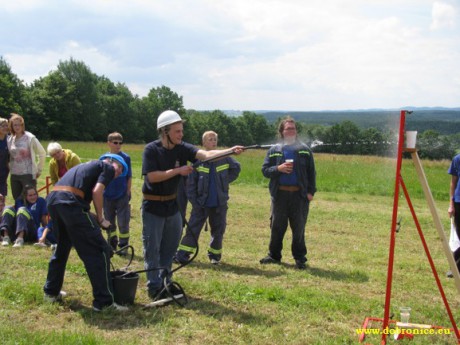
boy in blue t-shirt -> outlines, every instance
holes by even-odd
[[[132,172],[130,156],[120,150],[123,143],[123,138],[121,134],[117,132],[113,132],[108,135],[107,144],[108,144],[110,153],[120,155],[124,160],[129,168],[126,176],[119,177],[110,182],[104,191],[104,201],[103,206],[104,216],[113,226],[112,230],[107,230],[108,234],[109,242],[113,250],[116,251],[117,247],[122,248],[129,244],[129,226],[131,214],[130,209],[131,190],[132,176]],[[119,254],[126,254],[125,250]],[[118,233],[115,225],[118,224]]]

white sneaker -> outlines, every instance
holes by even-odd
[[[106,311],[111,311],[124,312],[129,311],[129,308],[125,306],[120,305],[114,302],[112,305],[105,307],[101,309],[93,306],[93,310],[97,312]]]
[[[4,236],[3,239],[2,243],[0,244],[3,246],[9,246],[11,243],[11,241],[9,237],[8,236]]]
[[[221,262],[220,261],[215,259],[212,259],[210,260],[211,264],[216,265],[217,265]]]
[[[64,291],[60,291],[60,293],[56,296],[49,295],[45,293],[44,296],[44,301],[50,303],[61,302],[67,295],[68,294]]]
[[[15,248],[23,247],[24,245],[24,239],[22,238],[17,238],[14,245],[12,246]]]

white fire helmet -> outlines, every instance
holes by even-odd
[[[162,112],[159,116],[157,120],[157,129],[159,129],[171,124],[179,122],[183,122],[183,121],[177,112],[171,110],[167,110],[167,111]]]

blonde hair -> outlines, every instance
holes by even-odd
[[[8,123],[8,120],[4,118],[0,118],[0,126],[4,124],[5,123],[9,124]]]
[[[47,147],[47,151],[50,156],[52,156],[58,152],[62,150],[62,146],[59,143],[55,142],[50,142]]]
[[[202,137],[202,141],[203,145],[205,141],[208,137],[212,136],[215,136],[217,139],[218,135],[216,132],[212,131],[207,131],[203,133]]]
[[[14,113],[10,113],[11,117],[9,120],[9,129],[12,135],[15,135],[15,133],[13,129],[13,123],[15,120],[19,120],[23,128],[23,132],[25,132],[25,125],[23,117],[21,115]]]

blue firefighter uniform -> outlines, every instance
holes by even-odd
[[[270,178],[269,187],[271,198],[271,235],[269,247],[269,257],[277,261],[281,261],[282,255],[283,241],[289,221],[292,231],[292,239],[291,250],[293,258],[303,265],[306,261],[307,250],[305,242],[305,227],[309,211],[309,201],[306,194],[314,195],[316,191],[316,173],[313,154],[308,146],[298,141],[291,145],[284,145],[278,144],[272,147],[267,153],[262,168],[262,172],[265,177]],[[294,172],[288,175],[280,173],[276,167],[281,164],[287,159],[294,159]]]
[[[62,288],[67,260],[72,246],[74,246],[85,267],[93,289],[93,307],[99,310],[114,303],[113,289],[110,274],[110,257],[112,253],[111,249],[105,240],[96,219],[89,212],[92,199],[92,191],[96,184],[100,183],[106,186],[114,179],[115,171],[112,165],[99,161],[93,161],[78,165],[69,170],[56,184],[55,189],[48,195],[47,200],[48,211],[53,221],[54,229],[58,235],[58,242],[57,249],[50,261],[47,278],[44,288],[45,295],[58,296]]]
[[[49,227],[51,230],[51,224],[41,224],[42,217],[48,215],[45,198],[39,197],[35,203],[24,205],[22,199],[16,200],[15,206],[7,206],[3,211],[0,227],[9,237],[13,241],[15,240],[18,233],[24,231],[24,241],[33,243],[37,241],[37,238],[40,238],[43,231],[44,227]],[[54,237],[52,233],[49,233],[49,240],[54,241]]]
[[[198,238],[205,222],[208,217],[211,229],[211,238],[208,250],[208,256],[210,260],[220,261],[222,254],[222,244],[224,235],[226,228],[227,202],[229,198],[229,184],[238,178],[240,171],[240,165],[234,158],[228,157],[214,162],[198,163],[199,165],[189,177],[187,187],[187,196],[192,205],[192,209],[186,233],[179,246],[176,255],[176,260],[180,262],[185,262],[189,260],[190,255],[196,251]]]

